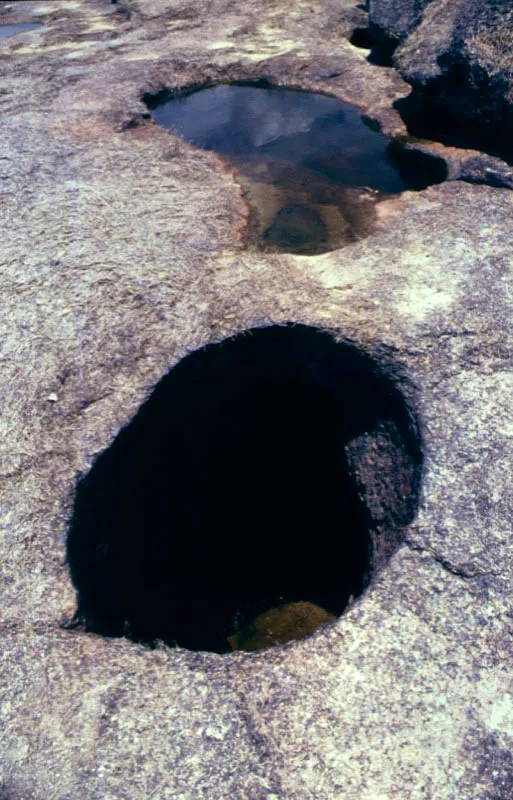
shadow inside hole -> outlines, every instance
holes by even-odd
[[[356,28],[350,38],[350,42],[353,46],[370,51],[367,60],[374,65],[386,67],[393,67],[393,56],[398,44],[395,40],[383,38],[379,40],[374,36],[369,28]]]
[[[194,352],[178,363],[161,381],[133,419],[78,483],[67,543],[67,557],[78,598],[77,622],[90,631],[109,636],[125,636],[150,644],[158,640],[196,650],[227,652],[235,634],[245,628],[259,615],[287,604],[309,603],[334,615],[342,614],[350,599],[363,593],[374,570],[401,544],[400,526],[410,520],[415,510],[421,457],[419,440],[409,409],[392,379],[367,355],[349,344],[337,344],[328,334],[300,325],[256,329]],[[392,449],[401,455],[396,475],[391,476],[407,506],[392,509],[389,528],[373,518],[372,479],[363,496],[347,449],[384,425],[396,431]],[[378,457],[374,487],[383,484]],[[377,497],[380,509],[388,500]],[[370,450],[380,453],[375,441]]]
[[[428,185],[440,184],[446,180],[448,176],[448,167],[445,159],[423,151],[407,147],[402,143],[398,141],[393,141],[389,148],[389,153],[390,157],[396,164],[400,174],[407,173],[412,190],[421,190],[427,188]],[[428,173],[430,176],[429,183],[425,181]]]

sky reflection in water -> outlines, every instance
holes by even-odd
[[[21,23],[17,24],[0,24],[0,39],[15,35],[24,32],[42,27],[42,24],[38,23]]]
[[[376,193],[397,193],[409,188],[388,154],[389,139],[365,124],[358,110],[334,98],[314,93],[236,85],[220,85],[169,99],[151,112],[156,122],[200,148],[216,151],[237,169],[249,204],[259,221],[255,224],[260,246],[306,253],[321,252],[365,235],[365,215],[371,216]],[[265,184],[269,191],[261,191]]]

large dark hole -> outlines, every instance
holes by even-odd
[[[224,652],[233,647],[251,648],[295,638],[337,614],[364,591],[372,575],[401,543],[401,528],[411,520],[416,508],[421,459],[417,425],[392,373],[350,344],[339,344],[327,333],[299,325],[256,329],[190,354],[163,378],[134,418],[98,458],[89,473],[79,480],[67,543],[67,556],[78,598],[77,619],[87,630],[110,636],[125,636],[150,644],[159,639],[191,649]]]
[[[418,168],[410,181],[408,167],[399,170],[389,153],[390,140],[364,118],[356,108],[333,97],[315,93],[259,85],[220,85],[182,93],[161,92],[144,98],[156,122],[200,148],[217,151],[234,169],[251,211],[246,245],[266,250],[278,250],[302,254],[321,253],[360,239],[373,230],[376,202],[386,196],[418,187]],[[424,172],[424,187],[436,181],[429,167]]]

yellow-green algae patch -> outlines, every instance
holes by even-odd
[[[336,620],[336,616],[330,613],[321,607],[309,602],[296,602],[272,609],[256,617],[254,621],[242,630],[230,635],[228,641],[233,650],[254,651],[284,644],[290,641],[301,639],[311,634],[320,626]]]

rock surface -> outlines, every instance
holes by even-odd
[[[443,129],[450,144],[451,137],[470,142],[484,139],[492,150],[508,152],[513,158],[512,138],[513,134],[513,5],[504,0],[431,0],[421,3],[404,3],[399,0],[371,0],[370,13],[371,30],[395,42],[403,42],[395,53],[394,62],[401,74],[415,88],[414,96],[404,108],[407,122],[414,133],[422,129],[427,136],[432,135],[434,123]]]
[[[369,26],[371,34],[379,40],[386,40],[392,44],[396,44],[408,36],[420,21],[424,10],[432,0],[369,0]]]
[[[149,122],[143,93],[216,81],[264,78],[278,84],[325,91],[356,104],[393,136],[408,135],[394,102],[407,96],[410,88],[392,69],[375,67],[348,41],[355,27],[366,25],[365,13],[354,2],[255,4],[217,0],[207,6],[166,0],[49,2],[13,4],[4,21],[40,19],[46,28],[0,42],[2,232],[0,238],[2,435],[1,439],[0,782],[1,800],[169,799],[232,797],[244,800],[510,799],[513,795],[513,504],[511,472],[513,457],[513,274],[510,244],[513,194],[505,189],[452,181],[377,204],[373,232],[348,247],[317,257],[265,254],[244,248],[245,205],[239,187],[214,154],[196,150]],[[110,443],[162,376],[185,353],[246,328],[289,320],[328,329],[382,359],[397,362],[416,387],[415,403],[422,420],[426,463],[421,508],[402,545],[358,602],[343,617],[304,640],[263,651],[222,656],[161,647],[151,651],[124,639],[108,639],[62,628],[77,606],[65,562],[65,538],[76,479]],[[451,160],[454,179],[467,157],[457,149],[426,142],[427,149]],[[472,155],[480,169],[490,156]]]

